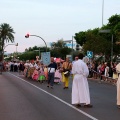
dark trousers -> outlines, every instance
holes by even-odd
[[[101,81],[103,77],[101,76],[104,75],[104,71],[102,71],[100,78]]]
[[[52,87],[54,83],[54,74],[56,73],[48,73],[48,85],[49,83]]]

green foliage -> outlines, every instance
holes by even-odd
[[[112,15],[108,20],[109,20],[108,25],[112,30],[120,21],[120,15],[114,14],[116,15]]]
[[[83,48],[86,53],[89,49],[89,51],[93,51],[94,54],[109,53],[111,44],[112,43],[106,40],[102,37],[98,35],[91,34],[87,34],[86,38],[87,40],[86,44],[84,44]]]
[[[37,53],[33,51],[28,51],[30,52],[24,52],[23,54],[19,55],[19,59],[22,60],[26,61],[27,60],[36,60],[36,56],[38,56],[38,54]]]
[[[53,42],[51,48],[51,56],[54,57],[60,57],[64,59],[65,59],[66,55],[71,54],[72,49],[67,47],[66,44],[66,42],[65,44],[63,40],[58,40],[57,42]]]
[[[116,41],[120,41],[120,21],[114,28],[114,32],[116,37]]]
[[[76,33],[75,32],[75,37],[74,37],[77,43],[81,45],[82,47],[84,43],[85,45],[86,39],[86,32],[80,31],[82,32]]]
[[[105,25],[100,28],[96,28],[92,30],[90,28],[89,30],[76,33],[75,32],[75,37],[74,37],[77,43],[81,45],[82,46],[82,50],[86,53],[89,49],[89,51],[93,51],[94,55],[97,54],[103,54],[103,55],[105,54],[108,58],[109,59],[110,59],[111,53],[112,41],[111,43],[112,37],[113,34],[113,53],[114,55],[118,55],[120,52],[120,45],[116,45],[116,42],[119,41],[120,41],[120,15],[114,14],[116,15],[111,16],[108,20],[108,24]],[[102,30],[106,30],[109,29],[110,31],[110,33],[101,33],[98,31]]]
[[[33,47],[34,48],[30,47],[24,51],[27,51],[25,52],[32,51],[39,51],[40,49],[40,52],[46,52],[46,47],[41,47],[35,46]],[[48,51],[51,49],[47,48],[47,52]]]
[[[5,42],[14,42],[14,35],[13,34],[15,33],[13,29],[9,24],[5,23],[4,23],[0,25],[0,51],[5,51],[4,50],[4,48]],[[3,53],[4,52],[2,52],[2,53]],[[2,55],[3,57],[3,54]]]
[[[47,52],[48,50],[50,52],[52,57],[62,57],[60,58],[65,59],[66,55],[71,54],[72,50],[72,49],[67,47],[63,40],[58,40],[57,42],[53,42],[50,50],[50,48],[47,48]],[[35,46],[33,48],[31,47],[25,50],[25,52],[20,55],[19,54],[19,59],[22,60],[30,60],[34,59],[35,61],[37,55],[38,57],[39,54],[39,47]],[[46,49],[45,47],[40,47],[40,52],[46,52]]]
[[[54,49],[60,49],[66,47],[66,43],[63,43],[65,42],[61,39],[56,42],[54,42],[51,44],[51,48]]]

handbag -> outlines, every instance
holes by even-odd
[[[71,76],[70,75],[70,71],[66,71],[65,73],[64,71],[64,76],[67,77]]]
[[[69,77],[70,75],[70,70],[68,69],[69,63],[68,64],[68,65],[66,69],[64,69],[63,73],[65,77]]]

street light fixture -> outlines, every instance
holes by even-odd
[[[16,44],[7,44],[4,48],[4,50],[7,46],[12,45],[18,46],[18,43],[14,43]]]
[[[14,43],[16,44],[6,44],[8,45],[4,46],[3,51],[3,56],[2,57],[4,57],[4,51],[7,46],[11,45],[15,45],[16,47],[16,51],[17,53],[17,49],[18,43]],[[4,59],[5,58],[3,58],[3,59]]]
[[[47,51],[47,45],[44,39],[41,37],[37,35],[33,35],[27,34],[26,33],[25,38],[29,38],[29,36],[33,36],[38,37],[43,40],[46,46],[46,53]]]

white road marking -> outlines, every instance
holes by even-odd
[[[44,90],[29,82],[13,74],[9,73],[10,74],[15,77],[25,82],[38,89],[51,96],[61,102],[67,105],[77,111],[81,113],[89,118],[91,118],[93,120],[98,120],[98,119],[83,111],[79,109],[78,109],[72,105],[59,98],[56,96],[55,96],[52,94]]]

